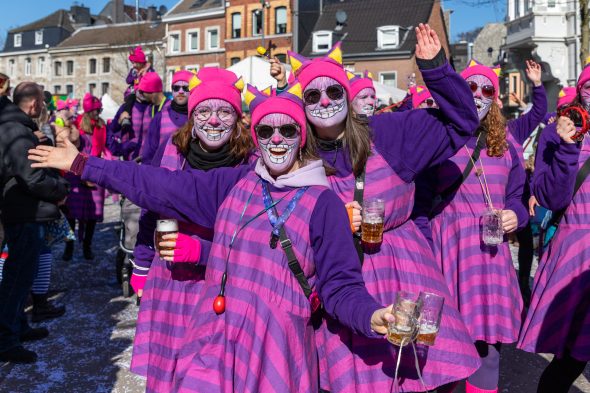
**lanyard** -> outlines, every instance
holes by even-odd
[[[162,108],[166,101],[166,98],[164,98],[159,105],[158,110],[158,112],[160,112]],[[153,105],[152,104],[151,117],[154,118],[155,114],[154,112],[155,106]]]
[[[264,202],[270,222],[273,228],[272,231],[270,243],[270,247],[274,249],[276,248],[280,235],[281,230],[296,206],[298,202],[309,187],[308,186],[300,188],[291,200],[282,214],[277,218],[278,213],[274,207],[277,203],[274,203],[270,194],[268,183],[267,181],[263,180],[262,189],[262,193]]]

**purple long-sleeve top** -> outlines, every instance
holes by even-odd
[[[139,148],[137,140],[133,140],[136,136],[132,124],[123,126],[119,123],[119,119],[122,113],[126,111],[131,115],[131,110],[128,106],[124,104],[118,110],[115,116],[107,128],[107,132],[106,145],[113,155],[117,156],[121,156],[127,159],[135,159],[139,153]],[[137,105],[140,109],[140,111],[145,110],[149,104],[134,102],[133,106]],[[127,141],[122,141],[123,136],[128,136]],[[129,120],[132,121],[131,116]]]
[[[137,71],[135,68],[131,68],[126,78],[126,81],[127,85],[133,86],[135,81],[137,78]],[[151,65],[146,72],[155,72],[154,68]]]
[[[509,121],[507,125],[508,130],[518,144],[522,145],[526,140],[544,119],[547,113],[547,99],[544,87],[542,86],[533,86],[532,103],[532,107],[530,111],[516,119]]]
[[[187,115],[174,111],[171,105],[167,105],[160,112],[156,113],[149,126],[147,136],[147,141],[144,142],[145,146],[142,155],[142,162],[152,162],[155,154],[160,144],[161,132],[162,112],[167,110],[170,118],[176,127],[179,128],[186,124],[187,119]]]
[[[220,168],[206,172],[190,169],[183,171],[172,171],[162,168],[120,161],[109,161],[90,157],[82,169],[77,168],[82,174],[82,179],[92,182],[123,194],[139,206],[165,216],[195,223],[206,228],[213,228],[218,210],[233,187],[252,169],[248,165],[231,168]],[[316,203],[309,226],[310,245],[313,249],[318,281],[318,291],[327,312],[358,333],[368,336],[374,336],[370,328],[370,319],[373,312],[381,307],[368,293],[364,285],[356,252],[350,233],[349,224],[345,208],[333,191],[327,189],[320,194]],[[73,168],[79,166],[75,161]]]
[[[579,144],[570,144],[563,141],[559,136],[556,129],[556,122],[546,127],[540,138],[535,163],[535,171],[533,177],[533,193],[541,205],[553,211],[558,211],[566,208],[572,201],[575,182],[579,168],[578,163],[581,148]]]

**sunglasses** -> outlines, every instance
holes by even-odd
[[[256,134],[259,138],[264,140],[269,139],[274,135],[275,128],[279,130],[279,134],[285,138],[289,139],[293,139],[298,135],[299,131],[299,126],[292,124],[286,124],[279,127],[273,127],[269,125],[257,125],[255,128]]]
[[[425,102],[428,108],[429,107],[433,107],[435,104],[434,100],[431,98],[429,98],[425,100]]]
[[[337,100],[342,99],[344,93],[343,86],[336,84],[328,87],[325,90],[313,89],[306,90],[304,93],[304,101],[306,105],[317,104],[320,100],[322,91],[325,91],[327,96],[332,100]]]
[[[181,91],[181,90],[185,92],[189,92],[189,87],[187,86],[177,85],[173,85],[172,88],[173,92],[177,92]]]
[[[481,87],[481,90],[483,97],[488,98],[492,98],[495,94],[495,89],[493,86],[489,85],[485,85]],[[469,81],[468,84],[473,94],[477,91],[479,87],[477,83],[473,81]]]

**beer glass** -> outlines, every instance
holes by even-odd
[[[418,330],[417,343],[429,346],[433,346],[440,327],[440,325],[444,303],[444,298],[435,294],[424,292],[420,292],[419,299],[419,303],[421,307],[420,315],[418,321]]]
[[[384,210],[384,200],[380,199],[369,199],[363,202],[361,232],[361,242],[365,252],[374,252],[378,251],[381,245],[383,238]]]
[[[396,295],[396,300],[393,306],[393,313],[395,320],[394,322],[388,324],[388,331],[387,338],[390,343],[399,346],[405,346],[415,339],[417,331],[417,320],[421,307],[416,295],[405,291],[399,291]]]
[[[157,221],[155,246],[158,251],[159,252],[163,250],[173,250],[173,247],[167,247],[161,248],[159,243],[163,241],[162,237],[167,234],[172,234],[178,232],[178,224],[177,220],[173,219],[162,219]]]
[[[484,244],[490,246],[496,246],[502,243],[504,234],[502,226],[502,221],[501,217],[500,212],[489,209],[482,217],[482,236]]]

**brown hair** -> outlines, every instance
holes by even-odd
[[[93,131],[92,120],[87,112],[82,115],[82,116],[80,124],[80,130],[81,128],[84,132],[84,133],[88,135],[92,135],[94,130]],[[104,126],[104,121],[99,117],[96,125],[100,128]]]
[[[487,140],[486,138],[487,152],[488,156],[493,157],[502,157],[508,149],[508,145],[506,141],[506,121],[497,103],[493,101],[489,111],[485,118],[481,122],[481,127],[487,131]]]
[[[238,159],[243,160],[249,155],[254,148],[249,132],[238,118],[236,125],[237,129],[237,133],[231,137],[229,141],[230,149],[230,154]],[[190,116],[188,122],[174,133],[172,137],[172,142],[177,148],[178,152],[185,156],[187,155],[190,149],[189,145],[192,139],[192,131],[194,124],[193,116]]]

